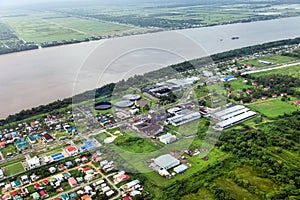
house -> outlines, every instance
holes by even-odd
[[[287,93],[285,92],[281,92],[281,96],[287,96]]]
[[[70,161],[68,161],[64,164],[69,168],[73,167],[73,163]]]
[[[262,96],[261,99],[263,100],[265,100],[269,97],[265,96]]]
[[[65,193],[61,195],[62,200],[69,200],[69,195],[66,193]]]
[[[72,188],[77,186],[77,184],[78,184],[76,179],[74,177],[70,177],[68,180],[68,184],[69,182],[70,187],[72,187]]]
[[[54,167],[50,167],[49,169],[50,173],[55,173],[56,172],[56,168]]]
[[[109,197],[113,195],[114,193],[114,191],[113,190],[109,190],[109,191],[105,193],[107,197]]]
[[[6,145],[6,141],[2,141],[1,143],[0,141],[0,148],[4,148]]]
[[[178,166],[173,169],[175,173],[176,172],[177,174],[181,174],[186,171],[188,167],[186,165],[182,164]]]
[[[44,189],[43,189],[39,191],[39,193],[42,199],[43,198],[47,198],[49,196],[46,190]]]
[[[43,136],[43,140],[45,144],[46,143],[53,142],[54,140],[54,139],[49,133],[45,133]]]
[[[258,82],[256,81],[255,81],[251,84],[254,86],[258,86]]]
[[[297,100],[295,101],[294,102],[295,105],[300,105],[300,100]]]
[[[279,96],[277,94],[273,94],[272,96],[273,98],[277,98]]]
[[[31,144],[35,144],[36,142],[36,140],[34,136],[32,135],[28,135],[27,137],[27,141]]]
[[[30,195],[33,200],[39,200],[40,198],[40,194],[37,192],[34,193]]]
[[[78,154],[79,151],[78,150],[75,146],[68,146],[64,148],[65,152],[70,156],[74,156],[74,155]]]
[[[28,142],[25,138],[21,138],[19,139],[14,143],[17,149],[18,150],[20,151],[25,150],[30,148],[30,144]]]
[[[89,195],[85,195],[81,197],[81,200],[92,200],[92,199]]]
[[[29,179],[27,175],[23,175],[22,177],[21,175],[21,180],[23,184],[28,184],[29,183]]]
[[[39,183],[35,183],[37,184],[34,184],[34,188],[37,190],[41,188],[41,185]]]
[[[31,158],[26,159],[26,161],[30,169],[33,169],[40,166],[41,165],[40,162],[39,158],[36,156]]]

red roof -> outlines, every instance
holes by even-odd
[[[61,198],[59,197],[57,197],[53,200],[61,200]]]
[[[77,150],[77,148],[73,146],[69,146],[65,148],[68,152],[72,152]]]
[[[38,189],[39,188],[42,186],[38,183],[37,183],[33,186]]]
[[[77,184],[77,182],[75,178],[74,177],[70,177],[68,180],[69,183],[73,185]]]
[[[41,196],[43,196],[47,195],[47,191],[46,190],[42,190],[39,192]]]
[[[13,191],[11,194],[13,196],[15,196],[19,193],[17,191]]]
[[[43,179],[43,182],[46,186],[49,182],[49,180],[45,179],[44,181]]]
[[[294,103],[297,105],[300,105],[300,100],[296,100]]]
[[[85,195],[80,198],[83,200],[91,200],[91,197],[89,195]]]
[[[125,200],[133,200],[133,198],[131,197],[126,196],[122,199]]]
[[[0,142],[0,146],[3,147],[7,146],[6,145],[6,141],[2,141],[4,142]]]
[[[85,172],[91,170],[91,168],[89,167],[88,167],[84,168],[84,170]]]

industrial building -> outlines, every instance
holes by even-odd
[[[162,155],[155,159],[154,158],[154,163],[160,168],[167,170],[168,170],[179,165],[180,163],[180,161],[174,157],[169,154],[164,154],[166,155]]]
[[[165,144],[169,144],[174,142],[178,139],[177,138],[176,136],[171,134],[172,133],[169,133],[162,135],[158,137],[159,141]]]
[[[173,116],[169,118],[167,118],[166,123],[175,126],[179,126],[192,121],[199,119],[201,116],[202,115],[198,112],[193,111],[185,109],[186,110],[180,110],[176,109],[178,110],[172,113],[176,116]]]
[[[214,113],[212,115],[215,119],[219,121],[215,126],[215,127],[223,129],[236,124],[243,121],[255,116],[257,114],[244,106],[240,105],[236,105],[234,106],[230,107]]]

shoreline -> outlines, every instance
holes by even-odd
[[[197,29],[219,27],[230,25],[247,24],[261,22],[278,20],[282,19],[293,18],[300,18],[300,14],[299,16],[293,16],[279,17],[271,19],[255,20],[248,22],[233,22],[221,24],[210,25],[192,28],[182,28],[174,29],[168,28],[170,29],[165,29],[157,28],[162,30],[152,30],[146,31],[143,33],[139,33],[120,36],[103,36],[107,38],[104,38],[86,41],[80,41],[72,43],[54,45],[52,46],[43,47],[39,44],[37,44],[39,48],[12,52],[0,54],[0,56],[5,55],[15,54],[37,50],[52,48],[56,47],[67,46],[75,45],[85,43],[98,42],[107,40],[112,39],[127,37],[131,37],[134,36],[152,34],[162,32],[180,31],[197,30]],[[60,42],[58,41],[52,41],[55,42]]]
[[[7,116],[16,114],[23,110],[26,110],[60,100],[73,96],[74,82],[76,77],[76,73],[84,63],[88,55],[96,49],[111,54],[120,47],[127,47],[128,41],[132,40],[145,42],[146,47],[157,47],[154,45],[163,43],[162,35],[166,40],[163,47],[167,49],[176,47],[176,50],[181,49],[180,53],[185,53],[187,60],[196,59],[202,57],[201,52],[194,52],[189,49],[184,49],[183,43],[169,44],[169,36],[180,35],[186,38],[193,39],[195,38],[206,55],[210,55],[265,43],[295,38],[300,36],[298,30],[298,21],[300,17],[284,18],[273,20],[237,24],[233,24],[192,29],[174,30],[136,35],[80,43],[60,46],[55,48],[43,48],[36,51],[27,51],[4,55],[0,56],[0,65],[3,72],[0,81],[2,88],[0,88],[2,105],[4,105],[2,110],[1,119],[7,118]],[[131,61],[118,66],[117,70],[112,71],[108,71],[109,79],[96,86],[97,87],[113,82],[118,82],[119,76],[117,75],[129,69],[136,64]],[[106,70],[99,65],[106,65],[99,60],[92,60],[90,64],[94,66],[91,70]],[[160,63],[166,66],[181,62],[171,57],[164,57],[165,62]],[[158,61],[161,62],[156,55],[150,53],[151,59],[149,60],[154,62]],[[82,85],[82,92],[95,88],[95,84],[94,87]],[[241,36],[239,40],[231,40],[232,34]],[[150,52],[145,51],[141,53],[142,58]],[[140,74],[146,73],[150,68],[145,69]],[[128,49],[137,48],[136,46],[130,45]],[[224,41],[220,42],[220,37],[224,37]],[[287,24],[281,28],[280,24]],[[252,34],[254,29],[257,34]],[[290,30],[286,34],[286,29]],[[113,47],[109,46],[113,43]],[[210,34],[212,32],[217,34]]]

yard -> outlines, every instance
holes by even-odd
[[[4,158],[7,158],[12,156],[16,153],[16,149],[14,145],[12,144],[7,145],[4,149],[3,147],[1,150],[1,152]],[[10,154],[11,152],[11,155],[9,156],[6,154]]]
[[[299,110],[299,107],[290,103],[284,102],[280,100],[276,99],[277,100],[272,100],[262,101],[254,103],[248,104],[247,107],[248,107],[266,116],[266,117],[273,118],[277,117],[286,113],[287,114],[291,113],[295,111]]]
[[[24,171],[24,168],[21,162],[18,162],[7,166],[3,168],[5,172],[6,177],[7,176],[14,175],[16,174]]]

